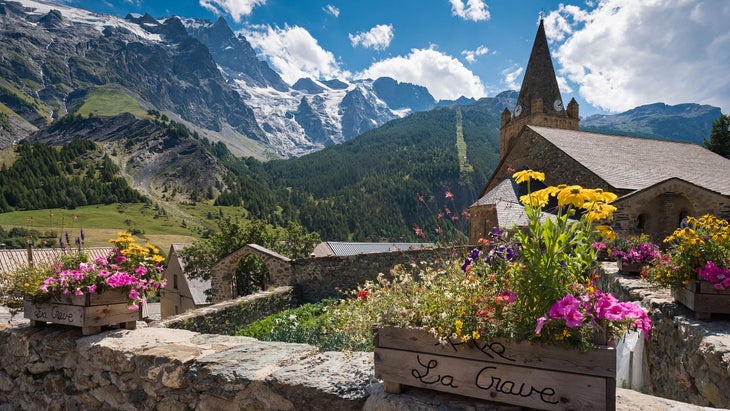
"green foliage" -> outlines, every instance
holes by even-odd
[[[316,346],[322,351],[372,350],[371,337],[368,341],[355,342],[346,332],[334,330],[327,311],[336,302],[332,300],[324,300],[314,304],[308,304],[272,315],[251,324],[238,331],[235,335],[252,337],[264,341],[277,341],[293,343],[304,343]]]
[[[355,241],[400,241],[417,240],[412,228],[417,223],[427,233],[432,234],[436,227],[429,210],[420,206],[418,195],[424,196],[437,209],[447,206],[457,208],[452,211],[458,214],[472,204],[498,162],[498,131],[489,125],[498,121],[499,109],[476,102],[474,105],[446,107],[426,112],[415,113],[405,118],[392,121],[351,140],[302,157],[263,163],[253,159],[235,159],[221,144],[211,144],[209,148],[233,173],[234,177],[225,182],[228,187],[216,200],[217,205],[243,205],[251,216],[279,224],[295,220],[308,230],[315,231],[328,240]],[[447,190],[454,194],[454,203],[444,197]]]
[[[712,123],[712,127],[709,140],[707,139],[704,140],[704,147],[726,158],[730,159],[730,116],[723,114]]]
[[[181,251],[180,255],[185,263],[186,271],[190,276],[196,278],[209,279],[211,275],[210,269],[219,260],[248,244],[257,244],[279,253],[290,258],[300,258],[308,256],[320,239],[318,234],[306,232],[298,223],[289,222],[287,227],[277,227],[260,220],[241,220],[228,217],[223,217],[217,220],[219,231],[208,238],[196,241],[190,246]],[[264,287],[264,273],[261,263],[253,259],[242,259],[238,266],[237,275],[238,290],[240,295],[245,295]]]
[[[21,144],[16,147],[17,158],[10,167],[0,166],[0,212],[19,210],[62,208],[72,209],[83,205],[140,202],[144,200],[143,196],[129,186],[125,179],[117,175],[119,170],[108,156],[90,155],[98,149],[93,142],[85,140],[75,140],[59,149],[41,143],[29,144]]]
[[[6,130],[7,131],[11,131],[8,113],[0,112],[0,129]]]

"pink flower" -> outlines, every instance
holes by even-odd
[[[93,284],[88,287],[88,292],[91,293],[95,293],[97,289],[97,285],[95,284]]]
[[[139,299],[140,294],[136,289],[131,289],[128,295],[129,299],[134,300],[136,300],[138,297]]]
[[[419,226],[415,225],[414,226],[415,235],[421,237],[425,238],[425,235],[423,231]]]
[[[445,194],[445,198],[448,199],[453,199],[454,197],[453,193],[451,193],[451,192],[447,190]]]
[[[83,294],[83,293],[80,288],[76,288],[75,292],[73,293],[78,296],[84,295]]]
[[[536,334],[540,334],[541,331],[544,325],[548,320],[548,317],[544,316],[537,319],[537,325],[535,331]]]
[[[558,319],[563,319],[566,321],[566,325],[570,328],[581,326],[584,315],[580,311],[581,301],[570,294],[568,294],[552,306],[550,310],[550,317]]]

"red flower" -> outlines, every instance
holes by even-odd
[[[366,290],[360,290],[357,294],[357,298],[362,299],[364,299],[363,300],[368,298],[370,294],[370,292]]]

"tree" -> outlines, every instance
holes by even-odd
[[[290,222],[286,227],[275,227],[262,220],[239,220],[228,216],[217,219],[219,231],[205,239],[195,241],[191,246],[184,249],[180,254],[185,266],[186,273],[191,277],[205,280],[210,279],[212,266],[221,259],[248,244],[257,244],[290,258],[300,258],[308,256],[320,240],[318,233],[307,233],[299,223]],[[254,259],[242,259],[236,272],[239,294],[247,294],[261,288],[264,284],[262,278],[266,277],[265,267]]]
[[[704,140],[704,147],[726,158],[730,159],[730,116],[721,113],[720,117],[713,122],[709,140],[707,139]]]

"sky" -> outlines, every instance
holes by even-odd
[[[662,102],[667,104],[696,103],[717,106],[726,114],[730,109],[730,1],[722,0],[292,0],[54,0],[59,3],[123,17],[129,13],[148,13],[157,18],[174,15],[210,19],[225,18],[234,31],[245,36],[259,55],[291,85],[302,76],[325,80],[336,78],[347,80],[388,76],[400,81],[425,86],[437,100],[465,97],[491,97],[505,90],[519,90],[539,21],[543,17],[563,101],[577,99],[582,115],[622,112],[641,105]]]

